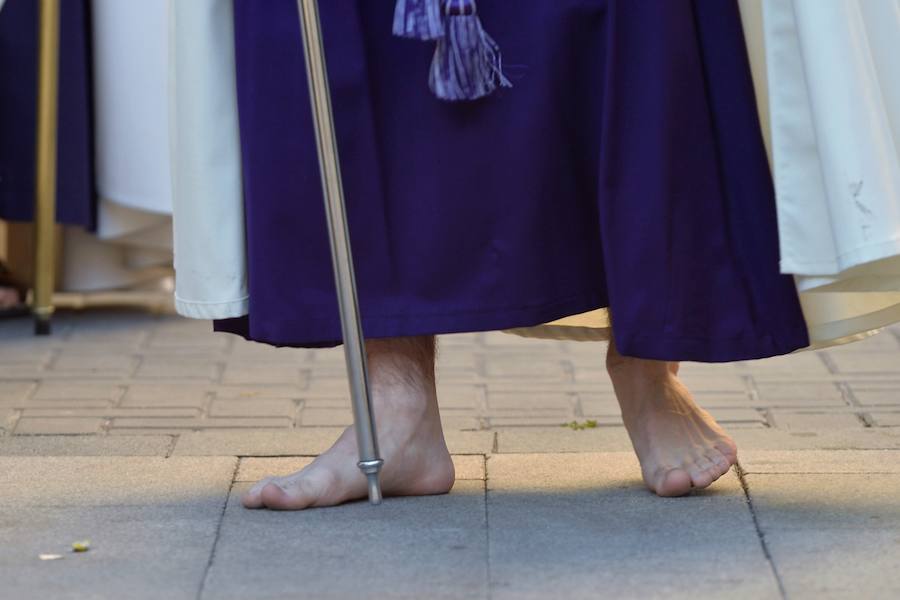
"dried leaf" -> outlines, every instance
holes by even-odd
[[[82,541],[77,541],[72,543],[72,548],[73,552],[87,552],[90,548],[90,540],[84,540]]]

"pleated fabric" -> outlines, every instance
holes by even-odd
[[[428,46],[391,37],[391,0],[336,0],[321,7],[365,335],[384,337],[526,327],[603,307],[610,309],[617,346],[628,355],[667,360],[731,361],[782,354],[807,345],[808,340],[792,279],[779,274],[774,200],[736,3],[713,0],[521,0],[513,10],[504,2],[479,2],[480,13],[504,51],[505,69],[514,86],[477,102],[443,103],[431,96],[422,78],[431,59]],[[216,322],[216,328],[275,345],[313,346],[338,344],[340,333],[295,3],[289,0],[264,3],[235,0],[235,30],[250,299],[248,316]]]

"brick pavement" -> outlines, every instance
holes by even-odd
[[[317,350],[276,349],[211,332],[209,323],[132,311],[109,310],[59,313],[53,336],[35,339],[28,319],[0,321],[0,437],[49,434],[138,435],[153,434],[175,436],[194,431],[309,430],[340,427],[352,423],[341,349]],[[900,327],[856,344],[766,360],[719,365],[685,364],[683,376],[702,404],[729,429],[766,429],[792,432],[808,430],[888,429],[900,427]],[[621,430],[621,421],[611,386],[603,370],[604,344],[530,340],[495,332],[440,337],[439,392],[445,427],[448,431],[526,431],[594,421],[600,430]]]

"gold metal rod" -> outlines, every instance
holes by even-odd
[[[34,296],[33,308],[36,335],[50,334],[50,321],[53,311],[52,296],[55,285],[55,237],[57,166],[57,147],[60,7],[59,0],[40,0],[39,37],[39,60],[38,71],[35,188],[35,212],[34,217],[35,247]]]

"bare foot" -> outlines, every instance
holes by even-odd
[[[733,441],[707,412],[696,405],[689,391],[677,377],[678,363],[638,359],[621,356],[611,341],[607,357],[607,365],[622,412],[624,422],[641,465],[643,478],[648,487],[660,496],[680,496],[689,493],[692,488],[704,488],[726,473],[736,461],[737,450]]]
[[[369,340],[367,344],[372,401],[381,456],[385,461],[381,474],[382,490],[385,496],[444,494],[449,492],[454,482],[454,468],[443,436],[436,396],[434,371],[435,341],[430,337]],[[242,498],[244,507],[292,510],[335,505],[367,497],[367,480],[357,466],[358,456],[354,430],[349,426],[332,447],[300,471],[286,476],[266,478],[255,484]]]
[[[15,307],[20,304],[20,297],[18,291],[14,288],[10,287],[0,286],[0,309],[7,309]]]

